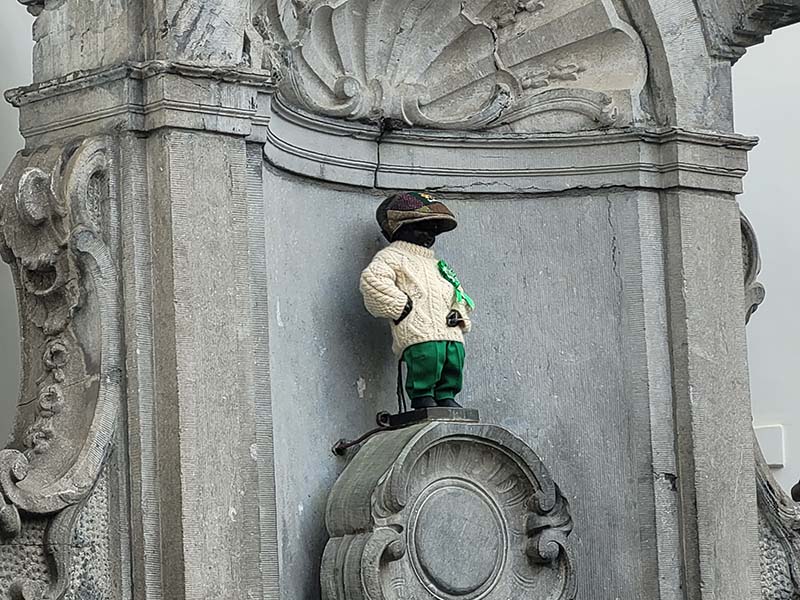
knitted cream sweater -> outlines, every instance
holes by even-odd
[[[454,288],[441,274],[433,250],[403,241],[396,241],[377,253],[367,268],[361,273],[360,286],[366,308],[374,317],[391,319],[394,353],[399,357],[409,345],[430,341],[452,341],[463,342],[463,332],[468,332],[471,326],[468,316],[468,308],[465,303],[456,303]],[[446,316],[451,309],[458,310],[465,320],[464,327],[447,327]],[[407,296],[413,301],[413,309],[398,325],[393,322],[402,315],[407,302]]]

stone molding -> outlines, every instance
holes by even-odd
[[[6,100],[20,109],[20,130],[31,145],[44,144],[81,134],[107,131],[114,128],[145,132],[165,127],[192,129],[247,136],[253,141],[264,141],[273,77],[251,70],[160,61],[126,63],[114,67],[86,72],[75,72],[60,78],[12,90],[6,93]]]
[[[0,533],[7,543],[23,533],[28,522],[46,518],[45,546],[51,558],[49,585],[26,581],[13,581],[12,588],[24,600],[62,597],[69,583],[70,542],[78,512],[94,488],[110,453],[122,405],[123,373],[121,314],[118,263],[117,150],[113,138],[102,136],[17,154],[0,186],[0,249],[15,278],[22,331],[23,377],[12,446],[0,452]]]
[[[339,183],[378,188],[430,188],[445,191],[492,193],[518,192],[547,193],[574,188],[597,188],[623,186],[656,189],[684,187],[738,193],[742,191],[741,180],[747,170],[747,153],[756,143],[756,138],[688,131],[673,128],[620,130],[566,134],[540,134],[480,133],[416,130],[383,131],[377,127],[312,115],[287,106],[280,98],[274,98],[264,154],[272,164],[297,174]]]
[[[711,54],[734,62],[744,55],[748,47],[762,43],[767,36],[777,29],[800,22],[800,0],[735,0],[731,1],[709,0],[699,0],[698,5],[703,21],[708,46]]]
[[[648,75],[645,49],[635,30],[621,18],[610,0],[569,0],[555,4],[533,0],[444,0],[440,2],[381,0],[327,0],[291,5],[268,0],[260,13],[268,25],[263,31],[269,45],[278,45],[284,58],[280,93],[290,103],[320,115],[397,126],[463,130],[504,129],[520,132],[567,131],[631,125],[648,119],[639,102]]]
[[[324,600],[400,600],[416,598],[503,600],[528,596],[567,600],[575,597],[577,586],[573,555],[567,539],[573,527],[568,504],[537,455],[522,441],[500,426],[441,421],[426,423],[376,435],[359,450],[335,484],[328,501],[325,519],[330,538],[323,556],[321,576]]]

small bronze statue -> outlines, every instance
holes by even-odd
[[[456,228],[458,222],[444,204],[425,193],[405,192],[390,196],[377,208],[376,217],[384,236],[391,244],[378,252],[361,276],[360,289],[367,309],[373,316],[391,320],[394,354],[408,366],[405,387],[413,409],[440,407],[461,408],[454,398],[462,390],[464,357],[464,334],[471,329],[469,314],[474,308],[474,302],[462,289],[458,278],[444,260],[437,260],[432,249],[436,236]],[[402,399],[402,386],[398,378],[398,396]]]

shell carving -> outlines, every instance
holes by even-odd
[[[637,33],[618,16],[610,0],[320,0],[307,2],[268,0],[258,19],[268,22],[272,41],[282,47],[284,75],[281,92],[289,101],[317,114],[354,120],[445,129],[481,130],[504,126],[515,131],[565,131],[629,124],[642,118],[639,100],[646,78],[646,57]]]

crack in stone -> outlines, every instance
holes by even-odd
[[[610,229],[612,238],[611,239],[611,249],[613,268],[614,273],[618,278],[620,277],[618,261],[618,252],[619,254],[618,242],[616,233],[612,218],[612,202],[610,196],[606,196],[607,208],[607,219]]]
[[[460,5],[460,13],[469,23],[475,27],[483,27],[487,29],[492,38],[493,49],[492,54],[496,73],[505,73],[515,80],[517,79],[512,72],[506,68],[499,54],[499,39],[496,26],[494,26],[490,23],[469,14],[466,9],[466,0],[461,0]],[[513,103],[515,90],[511,90],[509,99],[506,105],[501,107],[496,116],[491,122],[495,122],[501,119],[504,113]]]

